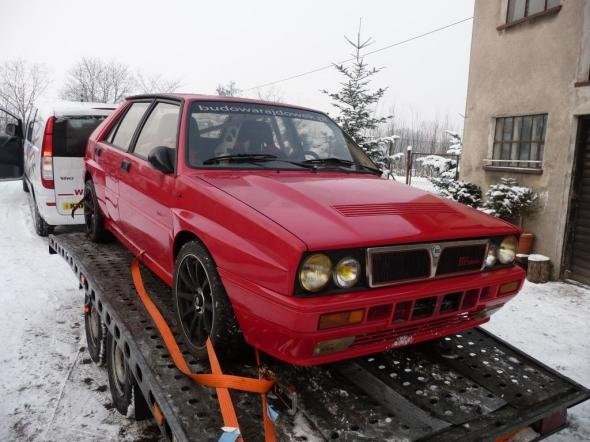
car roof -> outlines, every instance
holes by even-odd
[[[60,117],[81,116],[107,116],[117,108],[117,105],[111,104],[91,102],[77,102],[61,100],[54,100],[50,101],[46,101],[37,103],[38,116],[44,119],[50,116]]]
[[[286,107],[315,112],[323,113],[323,112],[313,109],[300,106],[278,102],[267,101],[242,97],[224,96],[200,94],[184,93],[164,93],[160,94],[145,94],[130,96],[125,99],[132,100],[152,98],[159,98],[176,100],[195,101],[207,101],[239,103],[245,103],[254,104]]]

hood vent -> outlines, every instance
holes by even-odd
[[[391,215],[422,214],[451,213],[455,212],[452,208],[443,203],[437,202],[431,203],[388,203],[370,204],[348,205],[337,205],[331,206],[342,215],[348,217]]]

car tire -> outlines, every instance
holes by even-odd
[[[87,236],[91,241],[99,243],[107,242],[112,239],[110,233],[104,228],[104,217],[101,212],[93,183],[90,179],[85,182],[84,198],[83,202],[85,229]]]
[[[91,358],[97,365],[102,366],[106,363],[106,345],[107,329],[98,312],[94,304],[88,296],[86,296],[85,303],[87,307],[84,314],[85,324],[85,331],[88,351]]]
[[[35,231],[38,235],[42,237],[46,237],[54,231],[54,226],[52,226],[47,223],[39,212],[36,200],[33,195],[31,203],[31,208],[34,225]]]
[[[205,246],[197,241],[189,241],[181,247],[175,262],[173,290],[174,304],[177,322],[183,342],[192,354],[199,360],[207,360],[206,340],[210,337],[217,354],[227,359],[237,358],[245,349],[245,342],[229,299],[218,274],[215,263]]]
[[[113,335],[107,332],[106,343],[106,361],[109,384],[113,405],[117,411],[127,417],[137,420],[142,420],[151,417],[151,412],[136,381],[131,372],[123,350],[118,344]]]
[[[29,189],[25,176],[23,176],[22,181],[22,188],[25,193],[29,193]]]

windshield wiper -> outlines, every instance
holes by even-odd
[[[264,161],[268,161],[277,159],[276,155],[266,154],[229,154],[227,155],[223,155],[210,158],[204,161],[203,164],[206,165],[214,164],[226,161],[229,162],[241,162]]]
[[[379,169],[364,165],[350,160],[334,157],[330,157],[326,158],[321,158],[309,159],[302,162],[306,164],[319,165],[331,165],[351,167],[355,167],[359,170],[364,170],[368,171],[372,173],[381,175],[382,173]]]
[[[210,158],[204,161],[203,164],[206,165],[214,164],[226,161],[228,162],[243,163],[252,163],[271,162],[276,161],[290,164],[309,169],[316,169],[316,166],[312,164],[307,164],[304,162],[298,162],[279,158],[275,155],[269,154],[233,154],[229,155],[223,155]]]

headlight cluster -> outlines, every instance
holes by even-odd
[[[351,256],[346,256],[339,259],[334,266],[331,258],[327,255],[322,253],[318,253],[307,256],[300,267],[299,276],[299,281],[302,288],[309,292],[316,292],[321,290],[327,286],[331,281],[339,288],[350,288],[357,284],[361,275],[362,267],[358,259]]]
[[[515,261],[518,242],[517,236],[508,236],[506,237],[493,239],[488,250],[488,254],[486,258],[486,268],[491,268],[497,264],[504,265],[511,264]]]

